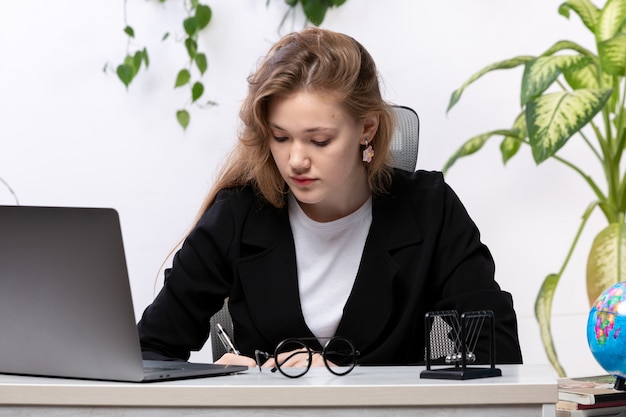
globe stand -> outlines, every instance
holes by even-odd
[[[614,389],[617,390],[626,391],[626,379],[623,378],[619,376],[616,376],[616,379],[614,385]]]
[[[447,379],[462,380],[480,378],[502,376],[501,370],[495,367],[495,328],[494,315],[492,311],[480,311],[463,313],[459,320],[458,311],[450,311],[429,312],[425,316],[426,364],[426,369],[420,373],[420,378],[431,379]],[[489,357],[490,367],[468,367],[467,362],[476,362],[475,348],[485,320],[489,322]],[[432,369],[432,351],[442,351],[443,344],[447,346],[443,350],[448,350],[444,360],[448,364],[454,364],[454,367]],[[433,326],[438,327],[439,323],[447,324],[450,329],[448,335],[452,336],[452,340],[446,339],[445,341],[431,340],[431,330]],[[454,342],[450,347],[449,342]]]

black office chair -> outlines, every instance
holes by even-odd
[[[418,153],[419,137],[419,119],[417,113],[410,108],[402,106],[393,106],[396,117],[396,125],[391,145],[391,150],[393,161],[393,166],[400,169],[411,172],[415,171]],[[224,307],[210,319],[210,330],[212,351],[214,362],[227,352],[216,333],[215,325],[219,323],[224,327],[224,331],[232,338],[233,332],[233,326],[228,307],[228,300],[225,300]]]

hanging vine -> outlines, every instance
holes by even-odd
[[[198,0],[183,0],[186,16],[181,24],[184,30],[184,39],[182,40],[188,59],[184,66],[177,73],[174,84],[174,88],[189,87],[190,95],[183,107],[178,109],[175,114],[179,124],[184,130],[188,127],[190,120],[189,105],[196,105],[202,108],[217,105],[214,101],[209,100],[202,104],[198,103],[206,91],[202,79],[208,68],[208,62],[206,54],[198,49],[198,38],[200,34],[208,25],[212,18],[212,9]],[[149,55],[146,47],[138,47],[134,44],[135,30],[128,22],[127,11],[127,0],[124,0],[124,32],[127,37],[126,53],[122,63],[115,67],[115,72],[127,90],[142,68],[147,69],[150,65]],[[344,4],[346,0],[285,0],[285,4],[289,7],[280,23],[279,32],[289,15],[294,16],[297,5],[301,5],[306,18],[305,25],[310,24],[318,26],[322,23],[329,8],[338,7]],[[169,38],[169,31],[162,36],[162,42]],[[163,3],[167,0],[155,0]],[[109,69],[108,65],[105,65],[105,71]],[[270,0],[266,0],[268,6]]]

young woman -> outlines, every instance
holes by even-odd
[[[495,314],[498,363],[522,363],[512,299],[494,280],[494,264],[489,251],[481,242],[478,230],[457,197],[438,172],[406,172],[392,169],[389,150],[393,129],[393,112],[381,96],[375,64],[368,52],[353,38],[326,30],[311,28],[285,36],[273,47],[249,79],[249,91],[240,113],[243,126],[237,145],[202,207],[198,221],[175,256],[163,289],[144,313],[138,326],[145,359],[168,358],[187,360],[191,350],[199,350],[207,340],[210,317],[219,310],[227,297],[234,325],[234,341],[242,355],[227,354],[217,362],[255,366],[254,350],[273,352],[279,342],[290,337],[317,338],[340,336],[350,340],[359,352],[359,364],[416,364],[424,361],[424,315],[429,311],[449,310],[466,311],[491,310]],[[477,356],[487,360],[488,344],[478,342]],[[312,364],[323,364],[317,354]]]

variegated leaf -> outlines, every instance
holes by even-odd
[[[474,74],[459,88],[452,93],[448,107],[446,111],[449,112],[452,107],[457,103],[465,89],[471,84],[484,75],[491,71],[503,69],[510,69],[522,65],[536,57],[530,56],[520,56],[495,63],[484,68]]]
[[[595,34],[596,34],[596,42],[600,43],[614,37],[619,31],[626,17],[626,0],[607,0],[607,1],[600,13],[599,19],[597,23]]]
[[[621,222],[610,224],[597,235],[594,240],[590,251],[587,263],[587,293],[590,307],[602,292],[610,286],[618,282],[626,281],[626,224]]]
[[[583,23],[591,32],[595,31],[596,24],[599,18],[600,10],[589,0],[569,0],[559,5],[559,13],[569,19],[569,9],[570,9],[577,13],[581,19]]]
[[[539,325],[541,337],[547,357],[553,367],[557,372],[559,376],[565,376],[565,371],[560,363],[555,349],[551,332],[551,309],[555,290],[560,278],[560,274],[550,274],[545,279],[536,298],[535,305],[535,316]]]
[[[466,141],[449,159],[444,166],[442,170],[445,173],[458,159],[472,154],[481,149],[487,140],[493,136],[499,135],[500,136],[516,136],[518,132],[513,130],[496,130],[475,136]]]
[[[598,73],[597,67],[592,63],[590,63],[577,70],[566,73],[564,76],[568,84],[574,89],[580,89],[587,88],[594,89],[601,88],[598,82],[597,71]],[[606,82],[610,83],[611,81],[610,77],[606,78]]]
[[[620,34],[605,41],[598,43],[598,53],[604,71],[608,74],[622,76],[626,74],[626,34]]]
[[[516,119],[513,126],[513,131],[517,131],[517,136],[513,136],[507,135],[502,142],[500,146],[500,150],[502,155],[503,164],[506,164],[512,157],[516,155],[520,148],[524,140],[527,136],[525,116],[523,111]]]
[[[522,107],[529,101],[543,93],[558,77],[562,73],[579,69],[588,64],[590,60],[589,58],[581,55],[559,55],[555,56],[543,56],[526,63],[522,81],[521,100]]]
[[[574,134],[590,121],[602,108],[608,99],[612,90],[608,89],[597,90],[593,89],[582,89],[571,92],[562,92],[546,94],[529,102],[526,107],[526,117],[529,139],[535,161],[538,164],[555,154],[567,141]]]
[[[541,56],[548,56],[553,55],[557,52],[565,50],[572,50],[577,52],[582,55],[587,56],[591,58],[595,57],[594,53],[578,44],[571,41],[563,40],[557,42],[544,52]]]

